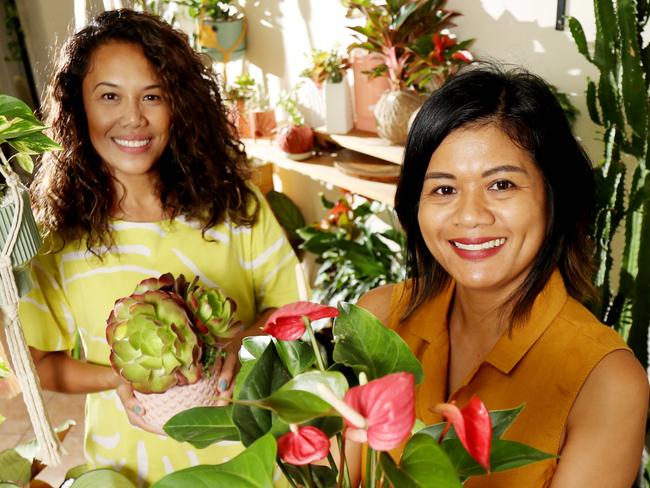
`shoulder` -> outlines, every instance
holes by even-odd
[[[357,305],[369,311],[379,318],[384,325],[389,325],[392,310],[393,294],[397,289],[402,287],[401,283],[397,284],[389,284],[371,290],[362,295],[357,302]]]

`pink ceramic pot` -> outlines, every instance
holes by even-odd
[[[280,149],[285,152],[288,157],[299,160],[308,158],[312,155],[312,151],[314,147],[314,135],[313,131],[310,127],[303,125],[298,126],[290,124],[290,125],[283,127],[279,130],[275,140]]]

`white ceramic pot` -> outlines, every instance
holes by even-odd
[[[205,406],[216,406],[218,401],[216,398],[218,394],[217,386],[218,382],[218,376],[214,374],[209,377],[203,377],[197,382],[191,385],[175,386],[162,393],[143,393],[135,391],[134,394],[145,410],[143,418],[151,427],[159,431],[159,433],[165,435],[162,427],[173,416],[183,411],[194,407]]]
[[[327,133],[340,134],[344,134],[350,131],[353,126],[353,117],[350,91],[347,82],[344,80],[338,83],[325,82],[325,109],[326,115],[325,125]]]

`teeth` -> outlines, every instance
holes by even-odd
[[[147,145],[150,141],[152,139],[132,140],[114,139],[114,140],[117,144],[122,146],[134,148],[143,147]]]
[[[462,244],[452,240],[452,244],[456,247],[463,250],[473,251],[484,250],[493,248],[498,247],[504,244],[506,240],[505,238],[496,239],[479,244]]]

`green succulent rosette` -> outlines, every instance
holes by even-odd
[[[232,337],[239,329],[240,322],[236,317],[236,303],[217,288],[205,289],[199,286],[195,286],[188,291],[186,299],[187,306],[194,317],[195,327],[204,342],[209,345],[215,347],[223,346],[223,340]]]
[[[158,289],[143,290],[138,287],[139,293],[135,293],[116,302],[107,322],[106,332],[108,343],[111,348],[110,361],[115,371],[132,384],[135,390],[145,393],[161,393],[175,385],[192,384],[201,378],[201,342],[194,331],[182,299],[177,294]]]

